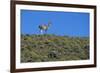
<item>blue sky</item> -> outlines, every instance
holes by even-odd
[[[24,34],[40,34],[38,26],[41,24],[47,24],[50,20],[52,23],[48,31],[46,32],[49,34],[63,35],[74,36],[89,36],[89,13],[84,13],[80,12],[82,13],[76,12],[64,12],[48,11],[43,11],[27,10],[21,10],[21,33]]]

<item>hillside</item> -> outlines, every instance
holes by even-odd
[[[65,61],[70,60],[82,60],[89,59],[89,38],[87,37],[75,37],[63,36],[59,36],[51,34],[52,35],[47,34],[43,35],[30,35],[26,34],[28,35],[21,35],[21,62],[39,62],[54,61],[63,61],[67,60]]]

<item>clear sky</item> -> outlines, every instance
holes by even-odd
[[[24,34],[40,34],[38,26],[41,24],[47,24],[50,20],[52,23],[50,27],[47,32],[49,34],[63,35],[74,36],[81,36],[86,37],[84,36],[89,36],[89,13],[84,13],[80,12],[82,13],[76,12],[60,12],[56,11],[58,12],[54,11],[43,11],[27,10],[21,10],[21,33]]]

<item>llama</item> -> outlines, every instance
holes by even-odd
[[[43,24],[39,25],[40,32],[41,34],[46,33],[47,33],[47,31],[49,28],[51,24],[51,22],[47,23],[49,24]]]

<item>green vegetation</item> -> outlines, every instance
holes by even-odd
[[[27,34],[25,35],[21,35],[21,62],[39,62],[54,61],[63,61],[67,60],[65,61],[70,60],[84,60],[89,59],[89,37],[75,37],[63,36],[59,36],[51,34],[50,36],[50,34],[38,35],[31,35]]]

